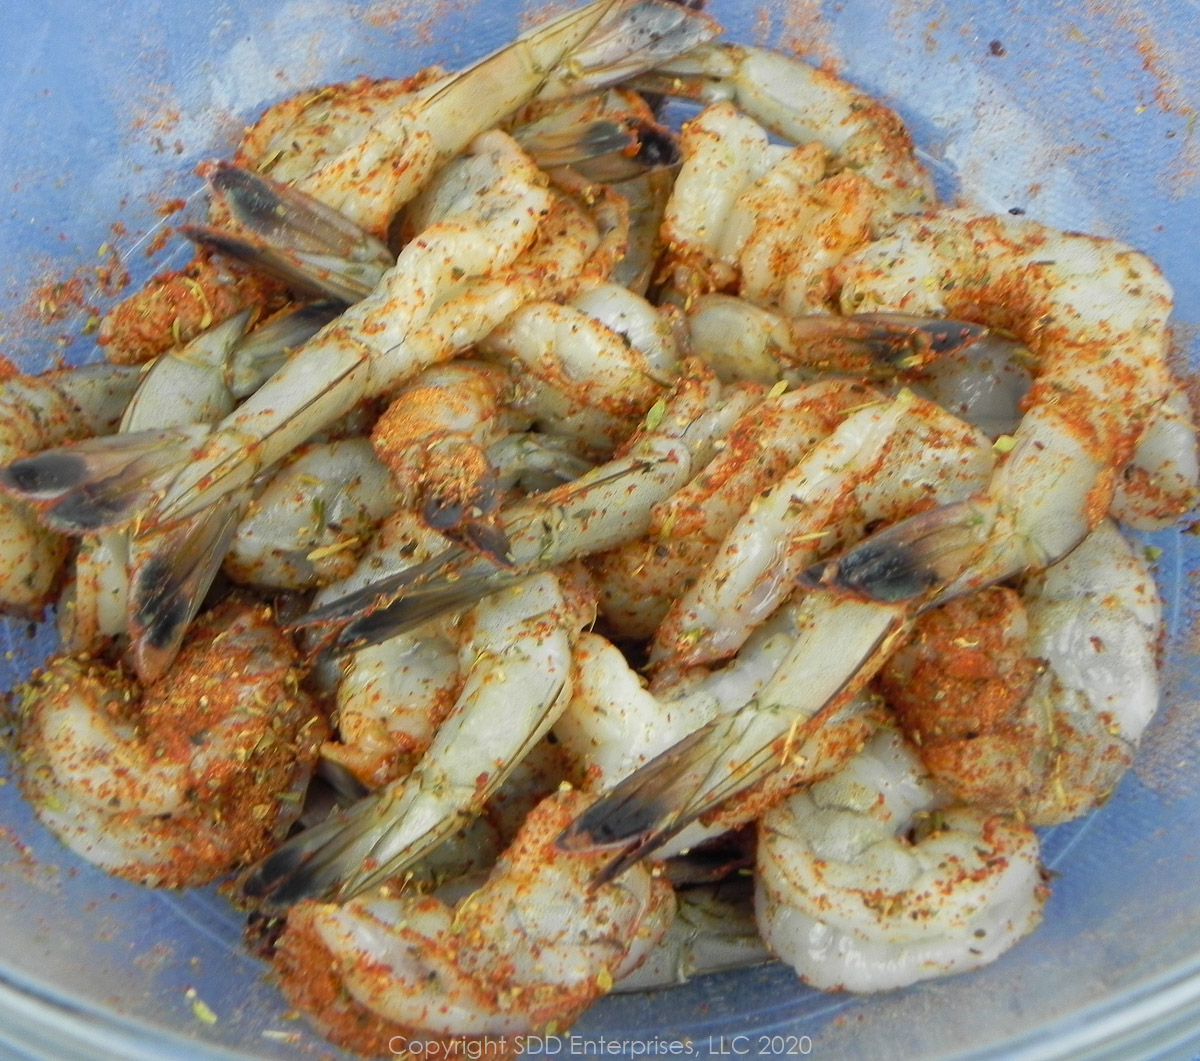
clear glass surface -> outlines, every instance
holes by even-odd
[[[135,281],[188,255],[179,239],[154,252],[165,203],[200,197],[195,163],[228,153],[242,126],[269,103],[308,85],[358,74],[401,74],[435,61],[458,66],[501,43],[538,4],[533,0],[188,0],[134,0],[105,4],[51,0],[41,4],[4,4],[0,19],[0,350],[24,371],[94,354],[84,328],[92,307],[108,306],[97,277],[117,251]],[[765,1056],[795,1034],[818,1058],[1193,1057],[1200,1053],[1200,772],[1197,768],[1196,538],[1173,530],[1152,536],[1169,627],[1163,653],[1167,700],[1144,740],[1141,757],[1110,803],[1088,819],[1045,833],[1046,859],[1057,875],[1043,928],[987,970],[869,999],[817,994],[778,966],[707,978],[664,994],[607,999],[577,1022],[576,1036],[622,1042],[628,1055],[680,1041],[695,1056]],[[778,45],[832,66],[899,109],[934,169],[943,196],[1130,241],[1159,261],[1177,291],[1176,354],[1184,372],[1196,365],[1200,294],[1200,136],[1194,127],[1200,91],[1200,9],[1181,0],[1098,0],[1079,6],[1052,0],[828,0],[712,0],[710,7],[736,40]],[[294,1018],[240,942],[241,920],[213,889],[177,894],[146,891],[109,878],[67,854],[33,819],[12,782],[0,787],[0,1038],[11,1056],[70,1058],[337,1057]],[[53,643],[49,630],[11,622],[0,630],[4,689],[24,676]],[[49,325],[36,320],[49,284],[76,279],[86,301]]]

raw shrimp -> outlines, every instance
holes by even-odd
[[[196,431],[182,432],[176,444],[157,446],[158,475],[133,479],[110,473],[102,491],[89,490],[87,476],[55,492],[56,504],[83,510],[76,522],[127,521],[141,513],[143,527],[151,528],[187,517],[243,486],[306,439],[369,396],[394,388],[426,365],[444,359],[488,331],[533,292],[536,280],[553,284],[554,272],[503,278],[503,270],[532,245],[555,199],[542,176],[506,135],[493,131],[476,140],[473,162],[486,176],[487,194],[468,196],[453,212],[410,242],[372,295],[353,306],[295,353],[275,375],[196,445]],[[563,273],[572,276],[591,249],[590,241],[573,248],[556,239]],[[432,342],[422,342],[422,328],[437,331]]]
[[[675,986],[707,974],[759,965],[771,960],[772,956],[760,936],[754,914],[752,881],[741,876],[712,885],[693,886],[676,891],[676,911],[665,936],[650,952],[641,966],[622,977],[613,987],[614,993],[641,992]]]
[[[889,234],[846,262],[842,302],[844,311],[894,309],[925,314],[957,314],[1003,328],[1025,341],[1037,359],[1036,379],[1008,451],[984,496],[924,513],[862,545],[826,574],[832,583],[852,590],[861,576],[894,599],[947,597],[1053,563],[1078,544],[1109,509],[1117,480],[1159,407],[1174,390],[1166,364],[1171,291],[1155,264],[1117,241],[1056,231],[1033,221],[947,210],[923,218],[902,220]],[[893,573],[887,580],[878,576],[884,567]]]
[[[299,686],[300,672],[292,646],[275,626],[268,608],[231,598],[197,621],[171,673],[143,691],[120,671],[87,657],[56,657],[21,690],[18,744],[22,788],[42,821],[75,853],[115,874],[151,886],[178,887],[201,884],[260,857],[282,839],[298,814],[326,725]]]
[[[331,892],[348,899],[402,871],[475,815],[523,755],[547,732],[569,701],[572,686],[571,642],[589,618],[578,601],[567,601],[554,575],[542,573],[490,596],[473,610],[459,646],[463,683],[458,699],[425,754],[412,773],[319,826],[291,839],[256,867],[243,883],[246,893],[280,910],[303,898],[322,897]]]
[[[90,436],[107,434],[116,429],[124,409],[140,380],[135,368],[100,364],[52,371],[32,376],[17,375],[4,363],[9,373],[0,384],[0,462],[9,464],[28,453]],[[16,499],[0,495],[0,610],[12,615],[37,616],[54,595],[69,548],[67,542],[41,525],[33,509]]]
[[[590,790],[601,791],[614,786],[630,773],[687,738],[715,718],[739,710],[759,696],[790,652],[797,635],[797,611],[786,606],[755,632],[739,654],[724,667],[707,672],[697,667],[673,687],[650,692],[619,650],[597,634],[582,634],[575,650],[576,691],[554,730],[570,759],[576,780]],[[865,713],[854,713],[841,724],[828,726],[818,739],[797,747],[794,762],[802,763],[810,779],[833,768],[845,747],[853,751],[870,732]],[[683,830],[673,845],[674,850],[692,846],[722,831],[724,827],[705,828],[695,825]]]
[[[124,299],[102,317],[96,339],[110,361],[118,364],[135,365],[149,361],[171,348],[186,345],[211,327],[247,310],[266,315],[284,305],[287,301],[278,280],[201,252],[183,269],[160,273],[136,293]]]
[[[576,437],[606,455],[631,432],[657,399],[662,398],[680,371],[679,352],[669,324],[651,304],[613,283],[603,283],[590,287],[565,304],[543,301],[526,304],[479,344],[481,355],[507,365],[519,382],[512,402],[531,416],[540,431]]]
[[[369,790],[410,772],[431,744],[437,729],[455,703],[460,689],[459,634],[454,624],[435,621],[356,653],[346,660],[334,683],[336,738],[323,745],[322,757],[346,769]],[[351,574],[316,594],[318,603],[341,596],[381,577],[420,563],[445,550],[446,540],[426,527],[415,513],[401,508],[384,521]]]
[[[682,487],[711,459],[726,431],[759,395],[754,389],[734,388],[725,394],[703,365],[690,361],[668,398],[652,407],[642,428],[610,462],[600,465],[576,481],[505,508],[500,518],[511,548],[508,567],[452,549],[429,563],[380,580],[312,611],[307,621],[316,627],[341,625],[335,634],[339,647],[352,649],[390,637],[439,614],[465,608],[487,594],[535,572],[547,570],[580,556],[600,552],[646,533],[654,506]]]
[[[680,490],[654,507],[646,536],[591,559],[601,594],[601,611],[610,628],[621,638],[646,639],[656,631],[671,605],[704,571],[741,515],[835,427],[846,414],[874,398],[871,391],[850,381],[816,385],[780,395],[772,393],[750,409],[727,433],[723,447],[704,470]]]
[[[342,579],[350,574],[378,524],[400,505],[387,469],[376,460],[370,442],[362,437],[303,445],[274,475],[250,505],[234,534],[223,564],[225,573],[239,583],[267,589],[306,590]]]
[[[918,618],[912,640],[897,651],[881,673],[882,687],[932,775],[960,799],[990,809],[1015,811],[1034,825],[1049,825],[1075,817],[1106,801],[1132,759],[1135,746],[1158,705],[1156,647],[1161,628],[1161,608],[1149,567],[1106,519],[1069,555],[1026,583],[1019,596],[1011,589],[995,587],[957,599]]]
[[[229,540],[249,501],[248,493],[237,491],[212,508],[157,533],[110,529],[85,543],[79,554],[72,595],[63,611],[63,628],[75,650],[90,650],[111,639],[128,636],[132,659],[140,680],[149,682],[164,672],[217,573]],[[161,354],[148,369],[121,420],[119,437],[98,444],[93,452],[84,447],[60,454],[66,462],[82,461],[91,477],[102,481],[114,464],[126,471],[131,454],[141,453],[154,474],[156,447],[177,429],[212,423],[230,412],[236,404],[233,382],[250,391],[267,379],[286,345],[314,333],[324,313],[305,310],[286,312],[265,325],[252,340],[243,336],[251,314],[247,310],[212,328],[182,348]]]
[[[808,983],[823,990],[878,991],[901,987],[922,979],[977,968],[994,960],[1038,924],[1047,893],[1040,873],[1037,838],[1030,827],[997,815],[950,805],[925,776],[919,761],[894,731],[885,729],[839,774],[789,798],[764,816],[760,827],[755,904],[758,924],[766,944]]]
[[[1155,411],[1117,485],[1110,512],[1117,521],[1140,530],[1159,530],[1171,525],[1183,514],[1191,510],[1200,496],[1200,458],[1198,454],[1197,431],[1188,397],[1180,387],[1176,387]]]
[[[587,800],[568,789],[540,803],[484,884],[452,908],[435,897],[408,896],[389,888],[338,906],[305,901],[290,911],[276,951],[275,968],[287,998],[336,1043],[367,1055],[390,1056],[399,1044],[431,1055],[471,1050],[475,1040],[486,1039],[487,1049],[498,1049],[500,1037],[511,1050],[522,1036],[560,1033],[589,1005],[642,960],[668,929],[675,907],[670,885],[640,867],[616,883],[589,887],[595,859],[564,855],[554,847],[554,836]]]
[[[641,96],[629,89],[611,88],[606,91],[575,99],[536,101],[517,114],[512,130],[514,137],[543,169],[569,167],[586,179],[607,184],[619,183],[636,178],[655,168],[673,166],[678,160],[678,147],[675,134],[657,122],[652,110]]]
[[[905,392],[889,401],[866,396],[861,408],[850,413],[741,517],[693,586],[674,603],[655,635],[650,659],[665,667],[707,662],[733,654],[758,622],[770,614],[790,592],[796,577],[825,551],[860,537],[863,528],[875,522],[892,522],[916,509],[966,498],[986,483],[994,465],[994,451],[982,435],[933,404]]]
[[[420,511],[429,526],[499,559],[507,553],[507,541],[490,518],[502,499],[498,478],[486,452],[489,445],[504,435],[528,427],[528,419],[517,420],[508,414],[513,384],[509,374],[497,367],[462,359],[427,369],[395,396],[372,430],[371,442],[379,459],[388,468],[403,503]]]
[[[861,172],[847,171],[826,176],[829,152],[819,143],[788,149],[769,144],[767,131],[728,102],[709,107],[685,126],[681,141],[683,163],[664,215],[662,230],[666,251],[662,272],[667,284],[662,297],[686,304],[707,291],[736,289],[744,299],[795,313],[826,311],[836,291],[834,267],[850,252],[862,246],[885,223],[884,196]]]
[[[969,357],[988,337],[987,329],[972,323],[894,313],[880,314],[788,316],[728,295],[714,294],[697,297],[688,308],[686,319],[689,351],[714,369],[723,382],[750,381],[771,385],[784,381],[797,386],[834,377],[868,380],[881,386],[898,378],[905,382],[916,373],[926,374],[958,354]]]
[[[359,301],[371,292],[397,258],[384,243],[321,201],[250,170],[219,160],[204,167],[214,212],[227,218],[221,226],[185,226],[181,231],[191,240],[280,280],[292,291],[348,303]]]
[[[892,213],[915,212],[928,209],[935,203],[932,182],[916,155],[912,140],[896,113],[876,99],[826,71],[774,51],[732,43],[705,44],[662,64],[651,74],[634,82],[645,89],[714,103],[730,100],[742,113],[794,145],[821,143],[832,156],[836,171],[856,171],[885,193]],[[727,194],[714,186],[708,194]]]
[[[802,596],[779,618],[783,628],[771,631],[779,640],[763,658],[769,673],[754,681],[751,698],[712,718],[612,786],[559,840],[566,849],[577,851],[616,848],[600,879],[612,879],[650,852],[674,840],[672,851],[716,830],[732,828],[753,819],[792,788],[830,771],[859,749],[876,724],[876,704],[862,689],[903,635],[907,616],[901,606],[858,601],[818,590]],[[699,818],[707,831],[684,831]],[[783,658],[771,669],[777,651]]]
[[[464,70],[429,83],[403,100],[380,108],[361,136],[312,172],[297,179],[296,186],[377,235],[383,236],[393,215],[419,191],[442,165],[461,153],[477,135],[493,127],[536,95],[547,98],[592,91],[652,66],[715,35],[718,29],[712,21],[670,3],[598,0],[524,34],[509,45]]]

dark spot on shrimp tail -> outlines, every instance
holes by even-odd
[[[681,162],[681,153],[677,136],[673,131],[660,125],[644,122],[638,125],[638,147],[635,157],[640,164],[648,168],[673,166]]]
[[[286,206],[270,182],[252,171],[228,162],[216,162],[209,168],[208,178],[214,194],[226,200],[232,210],[244,223],[253,219],[262,219],[270,223],[277,223],[279,212]]]
[[[43,512],[43,522],[52,529],[65,534],[85,534],[116,527],[129,521],[136,513],[138,499],[123,493],[114,495],[106,490],[104,482],[75,490]]]
[[[134,613],[144,641],[151,648],[162,649],[172,645],[178,637],[181,627],[189,623],[191,607],[189,599],[176,582],[173,565],[165,559],[156,557],[150,560],[139,574],[135,590]]]
[[[869,541],[836,559],[809,569],[801,576],[806,582],[831,588],[847,590],[857,595],[885,603],[898,603],[914,599],[933,589],[939,582],[937,574],[921,565],[919,557],[913,555],[903,545],[896,547],[893,543]]]
[[[801,581],[810,585],[846,591],[860,597],[885,603],[903,603],[942,589],[964,572],[985,547],[992,524],[988,510],[976,502],[968,501],[943,506],[920,513],[873,535],[835,559],[813,566],[802,574]]]
[[[15,461],[0,470],[0,486],[6,491],[31,500],[45,499],[76,487],[86,480],[88,473],[88,463],[77,454],[67,451],[55,451],[36,455]]]

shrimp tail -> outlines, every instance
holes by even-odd
[[[544,91],[543,95],[591,92],[622,82],[713,39],[721,33],[721,27],[711,18],[685,6],[663,0],[642,0],[620,10],[586,38],[583,44],[572,52],[569,61],[558,70],[565,89],[552,92]]]
[[[595,849],[618,848],[616,856],[599,870],[596,883],[609,882],[695,821],[734,798],[766,782],[791,763],[804,766],[799,752],[815,734],[838,728],[862,714],[860,691],[884,662],[907,626],[904,606],[856,602],[840,594],[816,592],[809,597],[811,607],[801,635],[760,695],[737,711],[713,719],[617,783],[560,835],[556,842],[562,849],[579,853]],[[837,652],[839,663],[833,666],[830,656]]]
[[[927,608],[980,585],[964,582],[962,577],[983,554],[998,520],[996,507],[987,501],[973,498],[930,509],[877,532],[834,559],[812,566],[800,578],[805,584],[832,589],[864,599],[890,604],[924,599],[921,606]]]
[[[181,230],[186,237],[280,280],[297,292],[352,303],[366,297],[395,259],[388,247],[347,217],[313,197],[230,162],[208,162],[204,170],[215,203],[222,206],[234,224],[230,227],[186,226]]]
[[[189,425],[165,431],[154,430],[116,435],[43,451],[0,468],[0,489],[41,509],[43,523],[55,531],[70,535],[90,534],[122,526],[130,521],[159,494],[174,471],[186,463],[192,450],[210,431],[206,425]]]
[[[247,494],[229,494],[209,509],[155,535],[131,571],[127,626],[131,638],[130,655],[140,681],[147,684],[162,677],[175,659],[189,625],[198,612],[215,577],[246,508]],[[143,544],[135,538],[135,548]]]

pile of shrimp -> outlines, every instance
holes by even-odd
[[[81,857],[147,887],[189,887],[231,875],[284,994],[336,1043],[386,1057],[395,1042],[505,1041],[562,1030],[599,996],[777,957],[819,989],[877,992],[990,963],[1038,925],[1048,893],[1036,829],[1083,815],[1110,798],[1157,707],[1161,608],[1149,562],[1120,530],[1170,527],[1197,500],[1198,454],[1188,401],[1167,368],[1171,290],[1154,263],[1125,244],[941,203],[894,112],[833,75],[776,52],[724,42],[710,17],[669,0],[597,0],[554,18],[466,70],[326,85],[273,106],[248,129],[234,159],[205,164],[211,214],[187,230],[196,258],[115,306],[98,333],[105,362],[3,380],[0,597],[8,614],[34,616],[55,605],[62,646],[19,691],[16,743],[23,789],[41,820]],[[689,110],[680,132],[661,120],[666,98]]]

